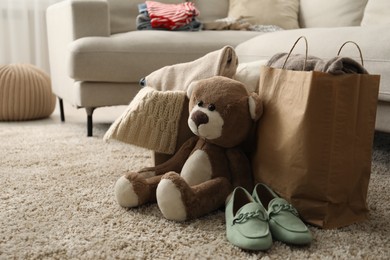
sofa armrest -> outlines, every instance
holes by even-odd
[[[109,9],[106,0],[65,0],[49,6],[46,12],[47,34],[49,53],[50,69],[52,84],[52,89],[55,94],[73,104],[74,104],[73,95],[71,87],[75,81],[68,76],[69,66],[69,45],[77,39],[91,36],[108,37],[110,34]]]
[[[73,41],[79,38],[91,36],[110,36],[109,8],[107,2],[103,0],[66,0],[50,6],[48,7],[46,14],[48,33],[48,37],[61,38],[67,42]]]

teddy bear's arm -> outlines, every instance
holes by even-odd
[[[229,166],[231,170],[232,176],[231,175],[233,187],[237,187],[239,186],[243,187],[248,190],[253,190],[253,180],[251,168],[249,160],[242,150],[236,148],[229,149],[225,152],[229,161]]]
[[[141,169],[138,173],[142,174],[147,172],[151,172],[155,173],[152,175],[161,175],[171,171],[176,171],[174,172],[180,173],[183,166],[190,154],[194,148],[199,138],[196,136],[192,136],[194,137],[189,138],[170,159],[163,163],[155,166],[153,167],[149,167]]]

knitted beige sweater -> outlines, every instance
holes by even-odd
[[[207,78],[218,75],[231,78],[236,72],[238,60],[234,50],[231,46],[226,46],[218,50],[211,52],[200,58],[191,62],[183,63],[164,67],[152,73],[146,77],[146,85],[135,97],[121,117],[116,120],[105,135],[104,140],[113,139],[145,148],[150,149],[156,152],[168,154],[174,154],[179,133],[179,122],[183,109],[188,109],[183,107],[188,87],[193,81]]]
[[[113,139],[163,153],[169,154],[173,154],[175,151],[178,127],[181,114],[186,96],[185,91],[158,91],[150,87],[144,87],[136,96],[125,111],[113,124],[105,134],[104,140]]]

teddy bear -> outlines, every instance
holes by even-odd
[[[195,135],[187,140],[170,159],[161,164],[125,174],[118,179],[114,187],[116,198],[120,206],[127,208],[136,207],[148,203],[156,203],[164,217],[169,220],[183,221],[203,216],[224,206],[225,200],[235,187],[240,186],[250,190],[253,186],[253,180],[249,160],[240,145],[245,141],[260,117],[263,109],[261,100],[257,94],[248,92],[245,86],[238,81],[222,76],[213,76],[213,77],[192,82],[186,91],[189,99],[189,109],[188,126]]]

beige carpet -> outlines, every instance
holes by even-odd
[[[225,237],[224,213],[220,211],[199,219],[184,223],[171,222],[164,219],[155,204],[135,209],[126,210],[118,206],[113,195],[113,184],[124,171],[137,169],[151,164],[150,152],[131,146],[118,143],[103,143],[102,138],[109,124],[96,124],[93,138],[85,137],[85,125],[79,122],[73,124],[70,120],[62,125],[56,118],[38,121],[19,123],[8,123],[0,122],[0,259],[262,259],[390,259],[390,135],[377,134],[376,139],[368,201],[370,209],[370,220],[337,230],[321,230],[310,226],[314,236],[314,242],[308,247],[295,247],[276,242],[268,252],[247,252],[231,245]]]

